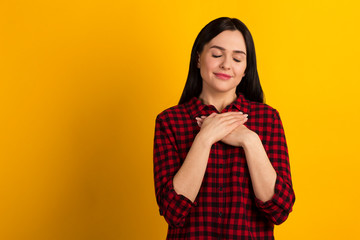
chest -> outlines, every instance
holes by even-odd
[[[180,124],[178,124],[176,129],[174,129],[174,133],[179,154],[182,161],[185,159],[188,152],[196,136],[201,129],[197,124],[196,119],[192,120],[187,120]],[[245,157],[244,149],[241,147],[235,147],[224,143],[220,141],[215,143],[214,143],[211,149],[209,157],[209,164],[214,162],[222,160],[227,160],[227,164],[233,165],[235,162],[244,161]],[[269,147],[270,140],[272,133],[272,118],[269,116],[259,116],[254,112],[249,114],[248,121],[243,124],[252,131],[254,131],[260,138],[266,151],[268,151]]]

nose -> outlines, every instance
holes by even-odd
[[[225,57],[223,62],[220,64],[220,68],[227,70],[229,70],[231,65],[231,57]]]

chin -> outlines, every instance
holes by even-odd
[[[236,90],[237,85],[235,86],[218,86],[220,85],[216,86],[215,85],[214,89],[219,92],[225,93],[226,92],[235,92]]]
[[[221,93],[225,93],[236,92],[236,88],[215,88],[214,90],[217,92]]]

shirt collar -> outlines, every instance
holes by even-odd
[[[194,96],[189,101],[185,103],[187,109],[188,109],[190,114],[192,118],[199,117],[203,115],[207,116],[208,115],[213,112],[217,112],[216,108],[212,105],[206,105],[203,103],[201,101],[198,97]],[[244,113],[244,114],[248,114],[250,106],[250,104],[248,100],[244,97],[243,93],[239,93],[237,98],[230,104],[224,108],[223,112],[234,111],[240,111]]]

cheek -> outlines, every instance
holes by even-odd
[[[204,67],[210,70],[217,68],[219,65],[219,61],[218,59],[209,57],[210,58],[205,59],[204,64],[205,62],[204,66],[205,65]]]
[[[245,72],[246,68],[246,63],[239,65],[236,69],[237,74],[240,74],[241,75]]]

